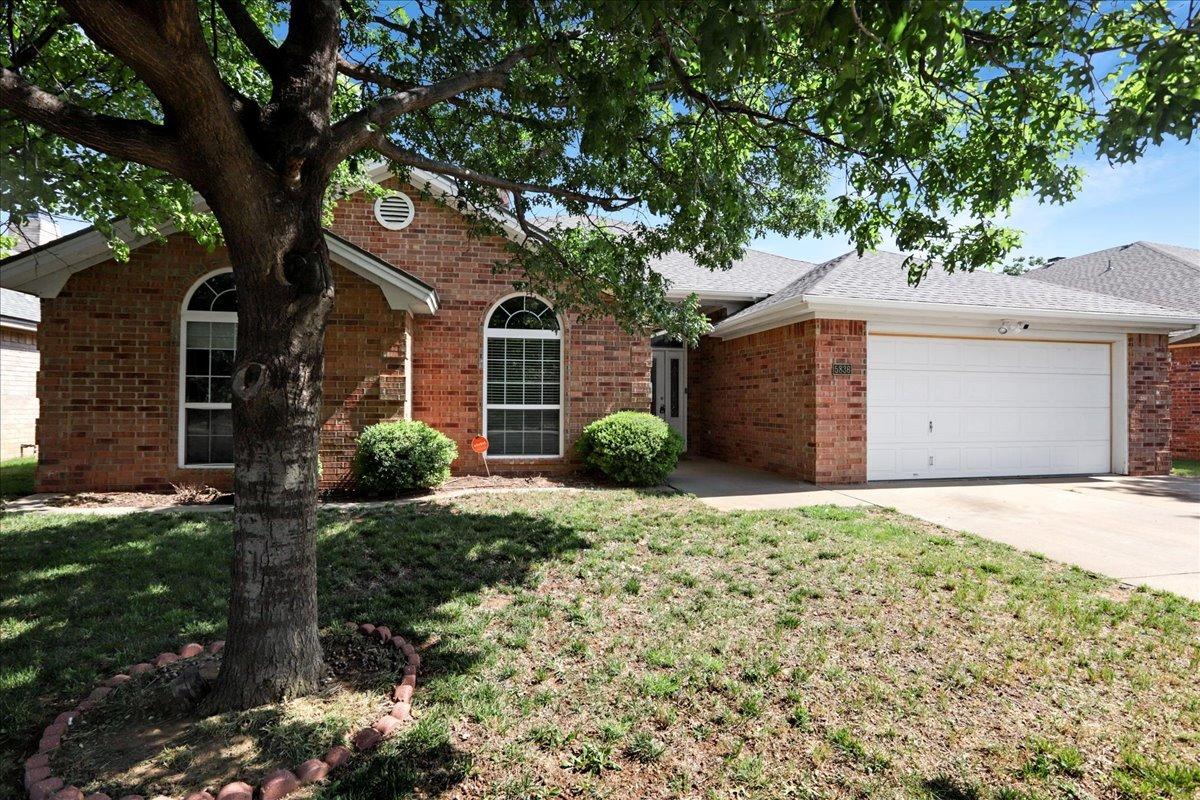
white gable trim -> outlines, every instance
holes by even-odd
[[[407,310],[414,314],[430,315],[435,314],[439,307],[439,301],[435,290],[387,266],[368,254],[336,237],[327,234],[325,237],[332,261],[339,264],[355,274],[379,286],[392,310]]]
[[[72,275],[111,258],[113,254],[104,235],[92,228],[61,238],[49,246],[14,259],[0,270],[0,286],[48,298],[56,297]],[[372,264],[352,247],[343,246],[327,235],[331,256],[337,253],[337,263],[381,287],[392,309],[408,309],[414,313],[433,314],[439,305],[434,290],[378,264]],[[458,197],[453,183],[438,175],[424,170],[411,169],[408,182],[415,188],[429,193],[453,209]],[[489,209],[478,209],[468,204],[469,208],[497,223],[506,238],[518,244],[525,243],[526,236],[514,217]],[[155,240],[153,235],[136,236],[128,220],[120,220],[113,225],[116,236],[127,243],[131,250]],[[394,176],[386,162],[370,167],[369,178],[378,183]],[[157,231],[164,236],[179,232],[175,225],[164,225]],[[205,208],[204,200],[197,194],[196,201],[199,208]]]
[[[105,237],[99,231],[90,230],[63,239],[58,243],[16,259],[0,270],[0,286],[46,298],[56,297],[72,275],[112,258],[112,252]],[[358,248],[327,233],[325,237],[331,260],[379,287],[393,310],[406,310],[416,314],[430,315],[437,311],[439,303],[435,290],[384,264]],[[135,236],[128,221],[123,220],[114,226],[118,236],[127,242],[131,250],[155,240],[153,236]],[[158,232],[165,236],[178,232],[174,226],[163,226]]]
[[[711,334],[721,339],[733,339],[803,320],[815,318],[842,318],[875,321],[918,322],[947,325],[987,323],[1004,319],[1036,321],[1054,329],[1083,329],[1130,332],[1167,333],[1200,323],[1200,317],[1118,314],[1106,312],[1076,311],[939,303],[803,296],[779,304],[769,311],[741,321],[734,317],[718,324]]]
[[[13,260],[0,269],[0,287],[21,291],[43,298],[55,298],[72,275],[111,258],[113,254],[104,235],[93,228],[61,238],[47,247],[29,251]],[[128,220],[121,220],[114,224],[114,231],[118,238],[126,242],[132,250],[154,240],[153,236],[136,236]],[[164,226],[158,230],[164,236],[177,232],[175,226]]]

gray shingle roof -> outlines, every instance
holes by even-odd
[[[1176,317],[1186,320],[1196,315],[1183,311],[991,272],[953,273],[933,269],[917,287],[908,286],[904,255],[883,251],[865,253],[861,258],[851,252],[819,265],[771,297],[746,309],[722,322],[716,329],[736,327],[791,302],[809,298],[910,302],[1050,311],[1087,312],[1101,314]]]
[[[670,284],[668,289],[671,293],[724,294],[739,294],[758,297],[774,294],[815,266],[811,263],[747,248],[741,258],[734,262],[728,270],[710,270],[697,264],[690,255],[678,251],[665,254],[650,262],[651,269],[663,276]],[[619,234],[627,233],[631,227],[622,221],[598,216],[564,216],[531,219],[534,224],[544,229],[581,227],[591,225]]]
[[[40,300],[32,295],[8,289],[0,288],[0,316],[13,318],[32,323],[37,323],[41,321]]]
[[[796,260],[757,250],[747,249],[739,260],[735,261],[728,270],[710,270],[695,263],[691,256],[681,252],[669,253],[651,262],[650,267],[670,282],[670,292],[721,293],[756,295],[771,295],[781,290],[815,267],[812,263]]]
[[[1042,268],[1028,272],[1024,277],[1044,282],[1107,294],[1132,300],[1200,313],[1200,250],[1178,246],[1139,241],[1129,244],[1060,260]]]

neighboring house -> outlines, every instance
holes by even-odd
[[[1027,273],[1025,277],[1047,282],[1159,305],[1200,316],[1200,249],[1140,241],[1071,258],[1059,259],[1044,267]],[[1200,459],[1200,327],[1172,335],[1169,345],[1171,359],[1170,380],[1172,395],[1172,451],[1175,457]]]
[[[325,396],[320,448],[326,486],[346,479],[358,431],[379,420],[410,417],[426,421],[459,443],[455,473],[482,473],[484,462],[468,447],[473,435],[487,433],[491,472],[561,472],[575,468],[573,444],[586,423],[619,409],[652,409],[685,434],[691,451],[823,483],[873,479],[1104,472],[1167,472],[1167,333],[1199,323],[1195,314],[997,275],[934,275],[915,289],[907,286],[901,256],[883,253],[814,265],[748,250],[729,272],[711,273],[675,254],[656,263],[675,298],[694,292],[718,324],[696,349],[688,350],[662,336],[628,334],[609,319],[581,320],[512,289],[512,279],[492,270],[507,255],[503,238],[470,238],[468,220],[435,199],[453,194],[450,185],[419,171],[412,180],[435,198],[395,192],[378,202],[358,194],[339,204],[327,236],[338,290],[326,337]],[[113,261],[100,234],[88,230],[0,263],[0,284],[43,297],[39,490],[161,488],[170,483],[230,484],[229,377],[237,314],[236,296],[223,251],[207,252],[184,236],[166,231],[167,241],[135,240],[128,263]],[[519,239],[519,228],[507,223],[505,234]]]
[[[38,366],[37,331],[40,320],[40,301],[34,296],[0,288],[0,461],[36,453],[36,424],[38,416],[38,400],[36,390]]]

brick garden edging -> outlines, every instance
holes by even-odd
[[[112,800],[108,794],[96,793],[85,796],[79,788],[65,785],[62,779],[53,775],[49,765],[50,758],[76,719],[96,707],[107,695],[136,676],[177,661],[197,656],[205,652],[216,655],[224,647],[224,641],[214,641],[206,647],[196,643],[185,644],[177,653],[163,652],[149,662],[138,663],[103,681],[70,711],[63,712],[43,731],[36,754],[25,761],[24,784],[30,800]],[[371,751],[405,723],[412,721],[411,702],[421,658],[411,644],[382,625],[347,623],[348,627],[381,644],[400,650],[406,661],[402,679],[392,690],[393,709],[370,726],[356,732],[351,740],[354,750],[363,753]],[[323,780],[350,759],[352,751],[345,746],[335,745],[320,758],[312,758],[298,765],[294,771],[282,768],[268,774],[257,789],[244,782],[232,782],[222,787],[215,797],[208,791],[190,792],[182,800],[279,800],[304,785]],[[146,800],[142,795],[123,795],[119,800]]]

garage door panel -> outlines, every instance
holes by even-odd
[[[927,340],[928,364],[931,368],[948,367],[960,367],[963,361],[962,346],[960,342],[937,340]]]
[[[868,430],[872,431],[877,441],[890,443],[897,441],[897,413],[890,410],[882,410],[870,409],[867,415]]]
[[[991,474],[1020,474],[1026,467],[1021,446],[1001,445],[991,448],[992,458]]]
[[[896,433],[897,441],[925,441],[928,436],[928,414],[917,411],[903,410],[895,413],[896,419]]]
[[[978,405],[991,403],[996,396],[993,377],[986,375],[968,374],[961,377],[962,388],[961,398],[963,402]]]
[[[902,339],[896,338],[892,343],[893,350],[892,363],[898,367],[927,366],[929,361],[928,346],[928,340],[919,338],[906,338]]]
[[[952,404],[957,405],[963,401],[963,385],[964,381],[962,375],[945,374],[933,376],[930,380],[930,398],[941,405]]]
[[[1093,344],[871,336],[868,340],[868,478],[872,480],[921,477],[967,477],[1104,472],[1110,469],[1110,353],[1106,344]]]
[[[889,371],[881,371],[876,377],[871,391],[876,395],[877,405],[889,405],[895,403],[898,396],[897,375]]]
[[[917,402],[924,403],[930,401],[930,383],[931,375],[920,373],[902,375],[897,381],[895,403],[908,405]]]
[[[904,473],[908,473],[928,468],[927,451],[923,448],[901,448],[897,454],[897,465],[900,471]]]

